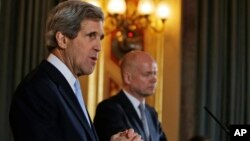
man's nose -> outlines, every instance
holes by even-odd
[[[101,41],[97,41],[97,42],[94,48],[97,52],[100,52],[101,50]]]
[[[156,81],[157,83],[157,75],[152,75],[151,81],[155,83]]]

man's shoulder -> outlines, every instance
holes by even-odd
[[[46,72],[42,70],[40,66],[42,65],[40,63],[39,65],[28,73],[23,79],[20,84],[27,85],[39,85],[39,83],[43,82],[47,82],[45,80],[49,79],[49,78]]]
[[[109,108],[113,109],[117,109],[117,108],[119,109],[124,106],[121,106],[124,104],[121,104],[125,102],[121,100],[124,100],[121,93],[119,91],[119,93],[110,97],[105,99],[98,104],[97,109],[101,108],[101,109],[105,108],[106,109],[111,109]]]
[[[103,105],[108,105],[113,104],[118,102],[118,96],[116,95],[114,95],[110,97],[105,99],[98,104],[98,105],[102,106]]]
[[[42,69],[41,67],[42,63],[40,64],[26,75],[21,81],[18,85],[14,92],[15,94],[13,95],[23,95],[25,92],[27,96],[28,92],[29,93],[33,95],[37,95],[41,94],[46,95],[49,89],[51,89],[55,88],[56,85],[47,72]],[[42,91],[46,91],[46,93],[44,92]]]

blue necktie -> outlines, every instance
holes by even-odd
[[[89,124],[89,126],[90,124],[91,126],[90,121],[88,117],[88,114],[86,108],[83,98],[80,86],[79,80],[77,78],[74,84],[75,92],[75,94],[82,109],[87,120]]]
[[[145,112],[145,107],[143,103],[140,103],[138,108],[139,108],[141,115],[141,119],[143,124],[143,128],[146,136],[146,139],[143,140],[147,141],[150,141],[150,136],[149,129],[146,117]]]

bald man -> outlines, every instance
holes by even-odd
[[[94,125],[96,129],[97,133],[99,137],[102,141],[108,141],[112,134],[113,134],[128,128],[133,128],[137,133],[141,135],[144,141],[168,141],[162,129],[159,121],[157,115],[157,113],[153,107],[151,107],[145,103],[145,98],[154,94],[156,89],[157,79],[157,73],[158,69],[156,61],[148,53],[141,51],[133,51],[126,54],[122,59],[120,64],[123,87],[121,91],[116,95],[99,103],[96,110],[96,114],[94,120]],[[146,108],[143,110],[139,109],[142,107]]]

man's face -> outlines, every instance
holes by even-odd
[[[102,21],[88,20],[84,20],[81,24],[81,28],[77,35],[77,37],[67,43],[67,48],[65,51],[67,58],[66,58],[70,65],[70,67],[75,75],[79,76],[82,75],[87,75],[92,73],[97,62],[98,56],[98,54],[101,50],[101,40],[103,39],[104,35],[103,27],[103,23]]]
[[[131,78],[132,76],[130,86],[132,89],[136,94],[137,95],[141,97],[145,97],[151,95],[155,92],[156,88],[157,80],[157,72],[158,70],[156,62],[155,62],[151,60],[149,60],[139,63],[138,64],[135,71],[132,73]]]

